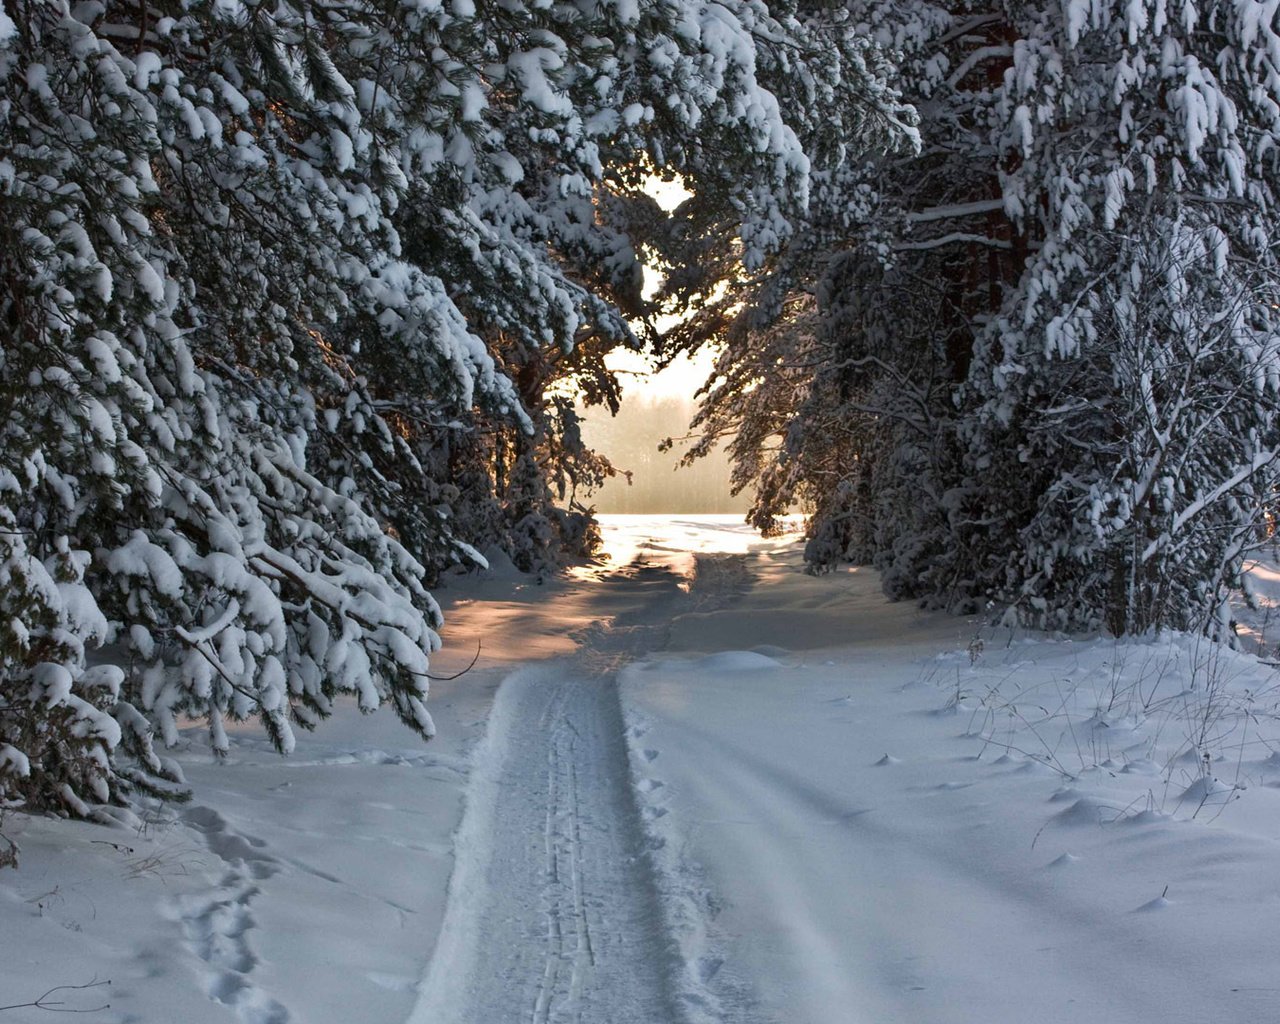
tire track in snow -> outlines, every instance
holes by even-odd
[[[506,678],[499,690],[484,739],[475,754],[464,820],[455,841],[456,860],[445,918],[410,1024],[675,1024],[685,1019],[686,992],[676,996],[680,952],[655,881],[649,846],[634,790],[615,673],[631,659],[666,645],[672,618],[681,611],[722,606],[750,587],[743,556],[699,556],[693,577],[685,582],[665,568],[638,564],[620,574],[635,584],[643,602],[613,619],[601,619],[575,636],[581,646],[576,656],[527,667]]]
[[[458,843],[458,858],[444,927],[411,1024],[526,1021],[535,1024],[649,1024],[676,1020],[668,982],[674,949],[665,930],[632,791],[616,685],[611,677],[590,676],[571,661],[556,661],[515,673],[504,682],[495,706]]]

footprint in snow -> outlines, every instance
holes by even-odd
[[[176,905],[187,946],[208,967],[207,993],[212,1000],[233,1008],[243,1024],[288,1024],[289,1011],[252,983],[251,976],[259,962],[249,946],[247,935],[257,925],[250,906],[260,891],[256,883],[268,879],[280,869],[277,861],[263,851],[267,844],[263,840],[234,830],[217,810],[200,806],[188,809],[182,816],[188,825],[203,836],[207,848],[223,862],[227,869],[212,893],[180,897]]]
[[[707,984],[718,974],[724,963],[724,959],[717,957],[701,957],[697,962],[697,970],[699,978],[703,984]]]

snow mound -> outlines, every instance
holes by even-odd
[[[1134,774],[1156,776],[1160,774],[1162,770],[1160,765],[1148,758],[1142,758],[1129,761],[1120,771],[1125,774]]]
[[[1082,796],[1071,803],[1069,807],[1054,816],[1059,823],[1066,825],[1100,825],[1109,823],[1117,817],[1117,810],[1105,805],[1090,797]]]
[[[706,656],[689,667],[696,667],[699,671],[726,672],[752,671],[767,669],[779,669],[784,667],[780,662],[773,658],[755,651],[726,651]]]
[[[526,578],[527,574],[518,569],[505,550],[495,545],[487,548],[482,554],[488,565],[480,570],[483,576],[489,579],[512,580],[518,580]]]

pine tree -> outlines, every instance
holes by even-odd
[[[639,184],[651,166],[696,177],[755,260],[786,236],[807,199],[816,112],[790,99],[823,100],[848,134],[890,139],[903,115],[864,40],[822,11],[756,1],[726,6],[678,0],[523,6],[390,0],[5,0],[0,27],[0,397],[0,798],[92,815],[141,787],[181,788],[180,774],[152,742],[176,743],[180,718],[204,722],[215,750],[226,750],[225,720],[258,718],[283,752],[348,693],[367,711],[389,702],[406,725],[429,738],[428,656],[438,645],[439,610],[426,587],[495,532],[533,568],[555,558],[556,545],[589,545],[589,524],[554,506],[555,490],[606,471],[576,440],[575,417],[550,389],[582,381],[608,402],[617,386],[601,369],[605,349],[635,340],[625,315],[638,302]]]
[[[1226,600],[1248,551],[1262,541],[1276,482],[1275,151],[1279,86],[1270,72],[1278,39],[1274,11],[1262,4],[1072,1],[1049,5],[972,2],[945,8],[889,1],[851,4],[856,18],[883,43],[901,48],[904,90],[921,111],[921,158],[877,158],[843,190],[852,203],[871,190],[866,216],[822,244],[807,273],[783,282],[783,294],[814,296],[798,318],[768,294],[775,281],[722,300],[741,303],[719,370],[731,383],[712,393],[707,422],[755,440],[739,459],[740,481],[757,485],[761,522],[800,499],[808,512],[814,566],[849,557],[876,564],[891,595],[970,609],[998,601],[1015,619],[1043,626],[1141,631],[1153,627],[1226,629]],[[763,354],[784,372],[796,400],[779,416],[774,382],[733,372]]]
[[[1228,592],[1239,585],[1243,557],[1265,539],[1265,517],[1280,475],[1276,258],[1271,236],[1275,216],[1278,83],[1264,73],[1280,43],[1273,12],[1262,4],[1072,4],[1049,14],[1020,13],[1020,36],[1002,94],[1005,208],[1042,243],[1026,266],[1017,302],[1007,302],[979,339],[965,430],[979,507],[1018,540],[993,566],[992,586],[1025,618],[1045,624],[1140,631],[1153,627],[1228,629]],[[994,483],[1016,470],[1028,486],[1012,489]]]

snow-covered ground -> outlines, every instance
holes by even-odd
[[[22,845],[22,868],[0,872],[0,1007],[32,1001],[56,985],[112,984],[51,994],[85,1021],[436,1024],[577,1021],[587,1024],[887,1024],[1264,1022],[1280,1018],[1280,696],[1274,668],[1187,638],[1127,643],[994,633],[977,623],[885,603],[870,571],[804,576],[794,538],[763,541],[732,520],[605,517],[613,561],[541,586],[507,571],[455,579],[443,591],[450,648],[432,662],[441,675],[466,667],[480,642],[477,668],[432,692],[438,739],[422,745],[389,717],[345,709],[282,761],[252,727],[237,730],[230,758],[214,764],[195,734],[181,757],[196,795],[187,807],[156,808],[131,829],[9,816],[0,829]],[[0,1009],[0,1023],[51,1020],[46,1009]]]

